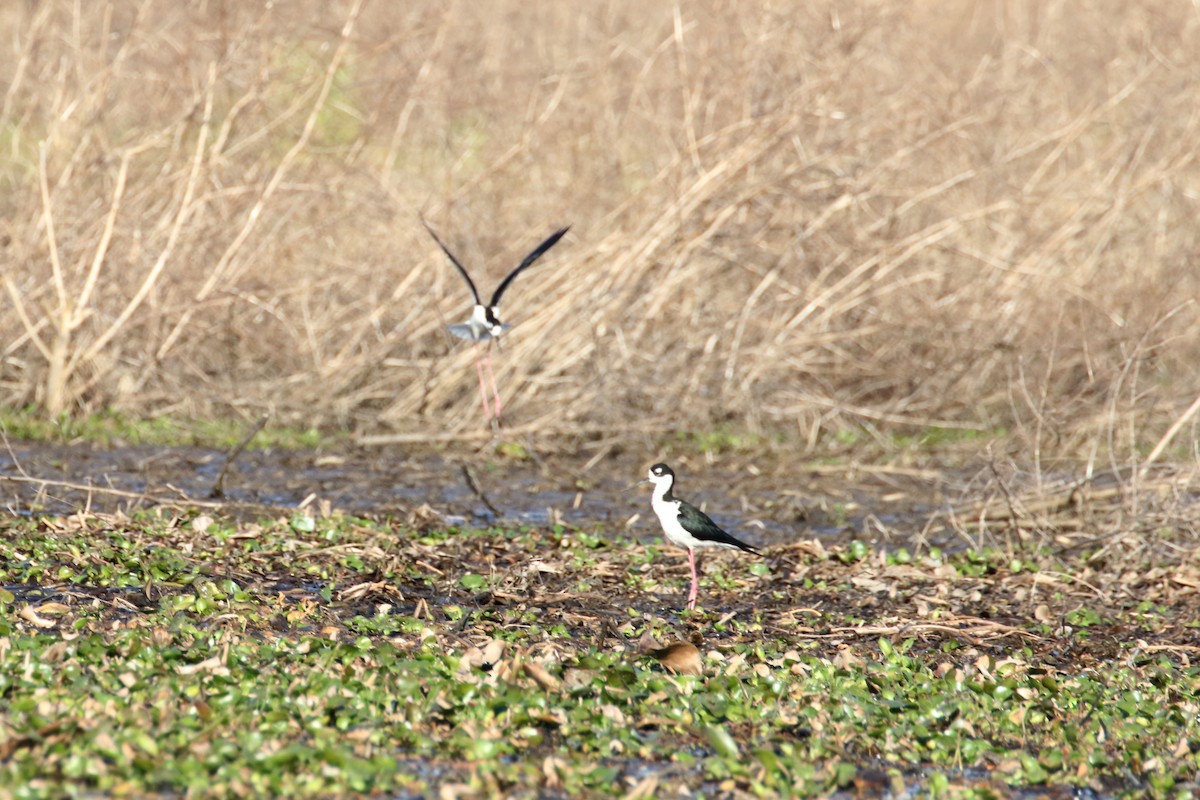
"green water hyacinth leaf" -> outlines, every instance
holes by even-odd
[[[316,530],[316,519],[310,515],[304,514],[292,516],[290,523],[292,530],[301,533],[310,533]]]
[[[717,754],[727,758],[736,759],[739,754],[739,749],[735,741],[724,725],[717,724],[707,725],[705,731],[707,740]]]
[[[463,588],[473,591],[479,591],[487,588],[487,581],[485,577],[481,575],[473,573],[467,573],[461,577],[459,581]]]
[[[47,795],[138,796],[433,796],[444,785],[593,798],[720,792],[766,797],[824,797],[843,793],[1002,798],[1045,786],[1048,793],[1097,786],[1114,796],[1173,797],[1189,788],[1200,765],[1200,671],[1173,648],[1193,633],[1194,596],[1188,583],[1165,580],[1141,584],[1137,600],[1099,597],[1088,587],[1112,583],[1097,560],[1065,562],[1032,546],[999,560],[961,551],[889,566],[879,550],[845,561],[835,548],[791,562],[775,560],[766,579],[730,569],[716,582],[722,554],[705,555],[711,610],[680,616],[665,565],[613,531],[577,536],[535,527],[467,529],[436,536],[388,522],[322,516],[317,537],[298,536],[288,515],[251,524],[217,515],[203,532],[169,516],[83,519],[94,542],[83,546],[77,521],[0,520],[0,569],[21,573],[0,582],[13,599],[0,605],[0,786],[44,786]],[[1096,610],[1087,636],[1047,637],[1031,610],[1051,603],[1056,622],[1076,607]],[[703,676],[659,660],[671,650],[685,651],[703,666]],[[1129,602],[1137,602],[1138,644],[1130,642]],[[982,581],[960,566],[1000,565]],[[1113,562],[1144,575],[1151,561]],[[66,586],[51,580],[60,567],[78,578]],[[1012,556],[1025,565],[1017,576],[1006,571]],[[1060,579],[1090,569],[1087,582]],[[159,565],[169,580],[154,579],[150,566]],[[631,586],[631,571],[648,578]]]

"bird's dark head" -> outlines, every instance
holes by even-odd
[[[488,332],[495,338],[499,338],[506,328],[500,321],[496,315],[494,307],[484,307],[484,316]]]
[[[647,475],[647,479],[651,482],[657,485],[665,484],[670,485],[674,480],[674,474],[671,468],[664,463],[658,463],[649,468]]]
[[[659,463],[654,465],[649,469],[646,477],[631,484],[628,488],[631,489],[646,483],[653,483],[657,486],[665,483],[669,486],[673,481],[675,475],[667,464]]]

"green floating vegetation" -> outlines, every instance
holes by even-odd
[[[1169,639],[1190,616],[1188,599],[1161,580],[1126,607],[1073,580],[1087,565],[1063,563],[1038,550],[886,555],[856,544],[750,570],[713,556],[702,562],[705,608],[678,614],[687,580],[679,564],[627,539],[555,529],[419,532],[344,516],[234,522],[188,514],[144,514],[135,518],[95,515],[0,521],[0,785],[9,795],[274,796],[427,795],[453,783],[467,796],[496,796],[520,789],[589,797],[658,796],[674,793],[824,796],[840,791],[958,797],[1006,797],[1007,787],[1086,786],[1116,796],[1176,797],[1191,792],[1200,762],[1200,672]],[[675,673],[660,644],[694,641],[702,675]]]

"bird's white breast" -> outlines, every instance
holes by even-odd
[[[683,528],[679,520],[679,500],[667,501],[656,493],[652,500],[652,507],[658,518],[667,538],[674,543],[686,548],[694,548],[697,544],[695,538]]]

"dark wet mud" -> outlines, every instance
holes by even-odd
[[[133,446],[105,449],[84,445],[14,444],[0,454],[0,504],[14,514],[65,514],[79,510],[128,511],[164,505],[218,507],[225,513],[247,518],[307,505],[354,515],[407,517],[415,513],[434,514],[448,524],[465,526],[561,524],[581,529],[621,527],[658,535],[650,512],[648,487],[631,488],[655,456],[619,455],[598,459],[590,452],[510,460],[477,451],[410,452],[398,449],[351,449],[338,452],[256,451],[241,454],[227,467],[227,454],[202,448]],[[813,471],[737,456],[706,464],[703,458],[675,461],[681,479],[676,493],[701,506],[721,524],[754,542],[772,546],[814,536],[833,543],[855,539],[903,545],[910,534],[920,539],[930,518],[958,489],[942,475],[913,472],[854,474],[852,470]]]

